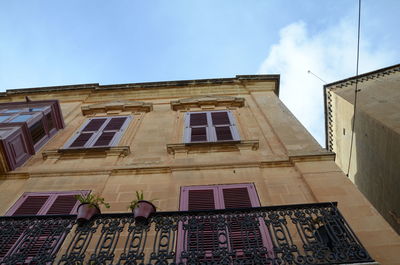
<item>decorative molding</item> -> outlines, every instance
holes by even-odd
[[[245,100],[244,98],[225,96],[214,96],[207,95],[205,96],[201,96],[189,98],[182,99],[170,102],[171,108],[176,111],[179,110],[189,110],[192,108],[217,107],[225,107],[229,108],[236,107],[243,107],[245,104]]]
[[[106,113],[110,111],[115,112],[149,112],[153,110],[153,104],[151,103],[142,102],[138,101],[125,101],[121,100],[123,101],[113,101],[99,104],[95,104],[83,106],[81,107],[83,116],[84,115],[90,115],[98,113]]]
[[[43,160],[49,159],[72,158],[94,158],[99,157],[116,156],[125,157],[130,154],[130,146],[114,146],[112,147],[94,147],[90,148],[68,149],[61,149],[47,150],[42,153]]]
[[[265,168],[286,167],[292,167],[297,162],[311,162],[325,160],[333,161],[333,154],[328,152],[324,154],[306,154],[286,157],[271,157],[266,160],[248,162],[226,163],[213,163],[189,165],[184,164],[180,165],[179,164],[168,166],[159,165],[155,166],[146,166],[133,164],[124,166],[115,166],[99,168],[100,167],[92,167],[83,169],[75,168],[77,169],[72,168],[67,171],[56,168],[52,169],[48,168],[44,170],[37,169],[26,172],[10,172],[6,174],[1,174],[0,179],[25,179],[39,177],[52,177],[75,176],[104,175],[126,175],[149,174],[153,174],[170,173],[174,171],[180,171],[220,169],[248,168],[253,167]]]
[[[187,143],[167,144],[167,153],[174,155],[177,153],[196,153],[219,152],[227,152],[245,150],[257,150],[259,147],[259,140],[243,140],[241,141],[219,142],[192,143]]]

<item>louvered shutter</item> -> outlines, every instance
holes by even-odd
[[[215,134],[215,141],[226,141],[239,140],[239,136],[237,132],[236,125],[235,125],[233,117],[229,111],[220,111],[216,112],[211,112],[211,118],[212,124]]]
[[[186,141],[187,142],[204,142],[208,141],[207,130],[208,132],[208,124],[207,113],[188,113],[186,117],[187,120],[188,118],[187,127],[185,133],[187,134]]]
[[[98,117],[89,119],[86,123],[73,139],[71,144],[66,143],[67,148],[81,148],[98,147],[111,146],[115,144],[120,138],[130,119],[130,117],[124,116],[119,117],[108,117],[100,118]]]
[[[101,128],[107,120],[107,118],[93,118],[88,120],[86,124],[84,125],[82,130],[78,132],[78,134],[72,142],[68,147],[71,148],[82,148],[86,146],[86,148],[88,144],[91,140],[91,139],[95,138]]]
[[[235,251],[236,256],[232,258],[238,262],[251,262],[253,256],[245,253],[255,253],[265,248],[272,251],[272,245],[266,226],[262,219],[247,214],[241,215],[238,214],[235,218],[231,218],[228,225],[229,229],[228,233],[229,235],[230,249]],[[258,207],[260,206],[257,194],[253,184],[235,184],[233,185],[222,185],[218,186],[220,197],[224,208],[229,209],[254,207]]]
[[[212,257],[212,252],[219,248],[218,241],[218,230],[213,221],[209,216],[206,215],[202,216],[194,216],[185,223],[186,229],[182,229],[182,224],[179,229],[180,239],[178,243],[177,256],[179,256],[182,251],[205,253],[203,257],[199,257],[195,262],[202,263],[210,261]],[[181,191],[181,197],[180,210],[212,210],[217,209],[221,206],[218,200],[218,192],[215,186],[197,186],[193,187],[183,187]],[[185,240],[185,245],[182,244]]]
[[[114,118],[109,119],[107,124],[104,128],[100,133],[100,135],[93,145],[94,146],[108,146],[112,144],[113,140],[115,141],[116,136],[121,135],[121,130],[124,124],[127,120],[127,117],[116,117]]]
[[[41,227],[40,234],[31,235],[27,232],[30,228],[30,224],[25,224],[17,229],[15,233],[6,240],[7,243],[0,249],[0,259],[6,255],[24,255],[27,263],[31,262],[40,253],[48,252],[50,254],[55,252],[64,238],[64,236],[57,227],[53,223],[49,223]],[[8,214],[14,216],[19,215],[72,214],[75,210],[79,202],[75,198],[75,194],[87,194],[89,191],[81,191],[79,192],[54,192],[46,194],[41,193],[35,194],[25,194],[10,210]],[[29,245],[25,246],[25,242],[29,242]],[[13,248],[14,248],[11,253],[7,253]],[[29,248],[28,252],[23,249]]]
[[[51,196],[47,196],[44,195],[40,196],[27,196],[23,199],[19,200],[6,215],[16,216],[19,215],[34,215],[38,214],[50,197]],[[14,227],[2,235],[4,242],[2,242],[0,250],[0,258],[3,258],[20,238],[21,236],[28,227],[26,223],[24,224],[20,223],[18,227]]]
[[[54,214],[73,214],[73,210],[75,206],[76,206],[78,202],[74,195],[57,195],[54,201],[50,207],[48,207],[48,209],[45,214],[49,215]]]

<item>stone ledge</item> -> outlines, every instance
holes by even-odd
[[[124,157],[130,154],[130,146],[115,146],[113,147],[95,147],[89,148],[67,149],[61,149],[47,150],[42,152],[42,156],[44,160],[48,159],[48,158],[52,159],[69,158],[92,158],[112,156],[119,156]]]
[[[167,144],[167,151],[169,154],[184,153],[188,154],[189,153],[197,153],[220,152],[227,152],[245,150],[258,150],[259,146],[259,140],[244,140],[240,141],[220,142],[189,143]]]
[[[183,99],[178,100],[170,102],[171,109],[175,111],[180,110],[189,110],[192,108],[213,107],[225,107],[230,108],[239,107],[243,107],[245,102],[244,98],[225,96],[215,96],[217,95],[210,96],[201,96]]]
[[[114,111],[113,112],[117,111],[124,112],[128,111],[133,112],[148,112],[152,111],[153,107],[152,103],[148,103],[137,101],[111,101],[113,102],[109,102],[100,104],[95,104],[84,106],[81,107],[82,113],[84,115],[90,115],[98,113],[106,113],[110,111]]]

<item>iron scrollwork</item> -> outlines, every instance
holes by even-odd
[[[0,264],[56,264],[63,265],[98,264],[164,265],[202,264],[206,265],[227,264],[331,264],[369,262],[373,261],[337,208],[336,203],[310,204],[221,210],[174,212],[156,212],[147,223],[136,224],[131,213],[96,215],[93,220],[82,226],[77,226],[74,215],[60,216],[25,216],[0,218]]]

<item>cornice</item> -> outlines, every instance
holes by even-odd
[[[4,180],[11,179],[23,179],[45,177],[85,176],[94,175],[125,175],[129,174],[133,175],[146,174],[156,174],[171,173],[175,171],[180,171],[220,169],[248,168],[253,167],[265,168],[284,167],[292,167],[295,163],[302,162],[329,161],[334,161],[334,154],[329,152],[321,153],[317,154],[298,154],[291,156],[281,157],[277,157],[262,161],[258,161],[233,163],[218,163],[196,164],[189,165],[185,164],[179,164],[168,166],[139,166],[131,165],[127,166],[95,168],[77,169],[71,169],[65,170],[59,169],[33,170],[30,172],[12,172],[0,175],[0,179]]]
[[[82,113],[84,115],[91,115],[99,113],[106,113],[109,111],[133,112],[149,112],[153,110],[153,104],[139,101],[132,101],[124,100],[126,101],[120,100],[122,101],[113,101],[104,103],[87,105],[81,107]]]
[[[223,96],[211,95],[207,95],[203,96],[200,96],[188,98],[172,101],[170,103],[171,109],[175,111],[180,110],[189,110],[192,108],[201,108],[206,106],[234,108],[235,107],[243,107],[245,104],[245,99],[238,97]]]
[[[242,82],[265,81],[271,81],[275,82],[275,93],[279,96],[279,84],[280,76],[275,74],[270,75],[237,75],[232,78],[219,78],[205,79],[183,80],[169,81],[151,82],[131,83],[107,85],[101,85],[98,83],[83,84],[58,86],[40,87],[29,88],[7,89],[6,92],[0,93],[0,97],[8,97],[16,95],[27,94],[47,93],[54,92],[65,92],[81,90],[87,90],[91,92],[113,90],[141,90],[165,88],[166,89],[171,88],[204,85],[238,84]]]
[[[400,63],[395,65],[380,69],[360,75],[341,80],[331,83],[324,85],[324,101],[325,109],[324,107],[325,115],[325,131],[326,147],[328,151],[333,151],[333,128],[332,121],[333,123],[332,106],[332,92],[354,85],[356,82],[361,83],[366,82],[370,80],[375,80],[389,75],[394,74],[400,71]]]

